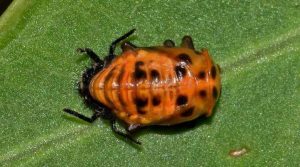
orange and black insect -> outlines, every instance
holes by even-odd
[[[121,44],[122,51],[121,55],[116,56],[114,52],[117,45],[134,33],[134,29],[117,39],[110,45],[109,54],[102,60],[90,48],[78,48],[79,51],[87,54],[92,60],[92,67],[87,69],[83,74],[79,86],[79,92],[88,106],[93,109],[94,113],[90,118],[85,116],[70,109],[64,109],[64,111],[86,121],[91,122],[95,121],[99,117],[110,120],[112,129],[116,133],[129,139],[139,144],[139,142],[133,138],[130,132],[144,126],[157,125],[173,125],[193,120],[202,115],[210,116],[213,108],[220,94],[221,87],[220,80],[220,69],[218,65],[213,62],[207,50],[195,51],[191,36],[184,36],[180,46],[176,47],[173,41],[167,39],[162,46],[150,47],[138,47],[129,42],[125,42]],[[117,129],[115,125],[116,119],[120,120],[127,125],[125,133]]]

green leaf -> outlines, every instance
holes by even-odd
[[[0,18],[0,119],[0,166],[150,166],[298,166],[300,157],[300,97],[299,93],[300,47],[300,1],[262,1],[258,0],[246,2],[228,1],[158,1],[129,0],[125,1],[112,0],[104,1],[50,1],[16,0]],[[110,42],[132,28],[138,29],[132,41],[139,46],[152,46],[159,45],[166,39],[172,39],[179,43],[183,35],[191,35],[194,39],[196,48],[208,48],[214,59],[222,67],[222,94],[211,118],[199,120],[193,128],[157,128],[141,130],[137,138],[143,143],[141,147],[135,146],[114,135],[107,122],[100,120],[93,124],[84,123],[63,113],[62,109],[68,106],[87,115],[91,115],[92,111],[85,107],[75,90],[75,84],[80,78],[82,72],[90,63],[88,59],[76,53],[75,49],[79,47],[93,48],[99,55],[106,56]],[[243,150],[247,153],[234,157],[234,151]]]

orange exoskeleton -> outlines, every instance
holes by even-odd
[[[87,54],[93,61],[92,67],[86,70],[79,84],[79,91],[88,106],[92,108],[94,112],[93,116],[90,118],[69,109],[64,109],[64,111],[91,123],[99,117],[105,118],[110,120],[113,131],[137,143],[140,143],[130,135],[130,132],[140,127],[154,125],[173,125],[193,120],[203,115],[210,116],[217,100],[220,95],[221,86],[219,66],[213,62],[207,50],[195,51],[191,36],[184,36],[180,46],[176,47],[173,41],[169,40],[165,41],[163,46],[149,47],[138,47],[128,42],[124,42],[121,47],[123,51],[118,57],[114,53],[116,45],[132,34],[135,30],[133,29],[113,42],[110,47],[109,54],[102,61],[90,48],[80,48],[79,51]],[[120,120],[126,124],[127,133],[122,132],[116,128],[115,123],[116,119]]]

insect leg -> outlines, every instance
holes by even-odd
[[[105,63],[108,64],[114,59],[116,55],[114,53],[115,49],[117,44],[128,37],[134,33],[136,29],[133,29],[131,30],[122,36],[117,39],[111,43],[109,50],[109,54],[108,55],[105,59]]]
[[[70,109],[65,108],[64,110],[63,108],[63,111],[72,115],[87,122],[91,123],[95,121],[96,119],[100,117],[99,113],[95,112],[90,118],[83,115],[77,112]]]
[[[103,65],[104,63],[104,61],[100,59],[98,55],[92,50],[89,48],[78,48],[77,51],[81,53],[85,53],[96,63],[100,65]]]
[[[123,44],[122,42],[121,48],[123,52],[130,50],[133,50],[138,47],[133,44],[129,42],[124,42]]]
[[[118,130],[116,126],[116,122],[115,119],[112,119],[111,122],[111,127],[113,132],[128,139],[133,142],[137,144],[141,144],[142,143],[133,138],[130,134],[126,133],[121,132],[123,131]]]

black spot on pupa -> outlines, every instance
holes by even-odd
[[[161,100],[159,96],[155,96],[152,98],[152,102],[153,106],[158,106],[161,102]]]
[[[142,115],[146,114],[146,111],[142,110],[139,108],[138,107],[137,112]]]
[[[137,61],[135,64],[135,68],[139,68],[139,67],[144,65],[144,62],[142,61]]]
[[[141,69],[140,70],[140,66],[144,65],[144,62],[140,61],[138,61],[135,63],[135,67],[134,78],[137,80],[146,79],[147,77],[147,75],[145,71]]]
[[[160,75],[158,71],[156,70],[151,70],[150,75],[151,75],[151,79],[152,81],[156,81],[156,82],[160,80]]]
[[[188,97],[183,95],[179,95],[177,98],[176,103],[178,106],[182,105],[187,104],[188,100]]]
[[[206,90],[201,90],[199,91],[199,95],[201,98],[205,98],[207,95]]]
[[[212,90],[212,96],[216,99],[218,96],[218,91],[216,87],[214,86]]]
[[[212,66],[211,69],[210,73],[211,71],[211,75],[212,79],[215,79],[216,77],[216,67],[214,66]]]
[[[146,106],[148,103],[148,98],[143,98],[145,99],[141,98],[137,98],[135,99],[135,103],[137,107],[137,108],[141,108]]]
[[[191,60],[190,56],[184,53],[182,53],[178,55],[177,58],[181,61],[185,62],[187,64],[192,64],[192,60]]]
[[[203,80],[204,79],[206,78],[206,74],[205,71],[200,71],[198,74],[198,78]]]
[[[192,115],[194,110],[194,107],[190,107],[190,108],[186,110],[182,113],[180,115],[183,117],[188,117]]]
[[[176,65],[178,66],[175,66],[175,71],[178,78],[181,79],[185,76],[187,72],[184,66],[180,65]]]

